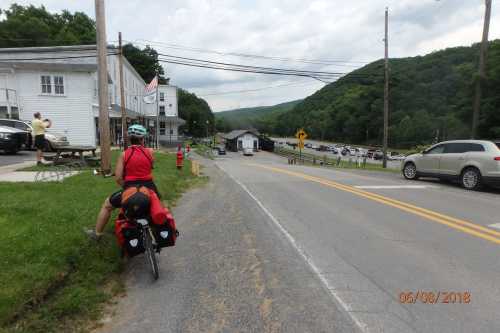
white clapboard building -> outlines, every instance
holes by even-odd
[[[158,85],[158,103],[159,125],[160,135],[159,139],[161,144],[168,145],[175,144],[179,138],[178,128],[186,122],[178,116],[178,91],[175,86],[167,85]]]
[[[71,144],[95,146],[98,142],[98,121],[99,109],[97,87],[97,62],[95,45],[67,46],[10,48],[0,49],[0,118],[11,118],[31,121],[34,112],[40,112],[44,118],[50,118],[53,123],[53,131],[66,135]],[[146,84],[130,63],[125,58],[123,71],[124,79],[125,105],[128,123],[139,123],[147,125],[154,134],[156,130],[157,104],[146,104],[143,100],[144,91]],[[119,57],[115,48],[108,47],[108,92],[111,142],[118,145],[121,141],[121,114],[119,68]],[[176,97],[176,87],[166,86],[159,87],[159,92],[163,90],[165,95],[165,120],[170,114],[178,120],[165,123],[165,136],[162,140],[168,140],[170,132],[177,139],[177,126],[183,121],[178,118],[177,105],[177,98],[169,98],[173,93]]]

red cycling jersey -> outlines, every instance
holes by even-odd
[[[153,157],[150,151],[142,146],[136,145],[131,145],[124,153],[124,178],[125,182],[132,181],[151,181],[153,178],[152,174],[153,164]]]

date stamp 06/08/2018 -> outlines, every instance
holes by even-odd
[[[414,304],[418,303],[427,304],[471,304],[471,293],[467,291],[461,292],[437,291],[424,291],[418,290],[416,291],[404,291],[399,294],[399,299],[401,304]]]

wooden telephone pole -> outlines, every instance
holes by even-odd
[[[104,0],[95,0],[96,22],[98,67],[98,84],[99,106],[99,127],[101,156],[101,168],[104,174],[108,174],[111,173],[110,130],[109,122],[108,99],[108,82],[107,59],[107,48],[105,22],[105,17]]]
[[[481,47],[480,49],[479,68],[479,76],[476,81],[475,86],[475,95],[473,109],[473,115],[471,137],[474,140],[477,136],[477,129],[479,121],[480,108],[482,91],[482,85],[486,77],[486,60],[488,48],[488,39],[491,10],[492,0],[485,0],[485,7],[486,5]]]
[[[385,74],[384,97],[384,108],[383,131],[383,168],[387,168],[387,159],[388,137],[388,128],[389,106],[389,76],[388,53],[388,9],[386,6],[385,15],[385,36],[384,40],[385,48],[385,64],[384,68]]]
[[[125,101],[124,84],[123,71],[123,58],[122,39],[122,35],[119,31],[119,69],[120,91],[121,117],[122,138],[123,146],[123,150],[126,150],[128,145],[127,128],[126,114]]]

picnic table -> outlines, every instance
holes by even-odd
[[[67,159],[61,155],[65,153],[70,153],[71,155],[70,157],[73,162],[76,157],[76,154],[79,154],[79,160],[82,165],[88,165],[88,159],[86,159],[84,153],[88,152],[92,152],[92,161],[100,161],[96,156],[96,147],[92,146],[76,146],[68,145],[66,146],[55,147],[56,154],[53,161],[55,165],[67,163]]]

